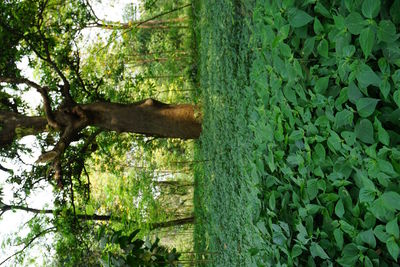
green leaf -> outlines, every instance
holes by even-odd
[[[390,175],[396,175],[396,174],[391,163],[387,161],[382,159],[378,159],[377,161],[379,169],[383,172]]]
[[[374,189],[364,187],[360,189],[359,194],[359,201],[362,203],[372,203],[370,202],[374,201],[376,193]]]
[[[314,32],[317,34],[319,34],[323,32],[324,30],[324,29],[321,23],[317,17],[314,20],[314,26],[313,24]]]
[[[358,113],[360,116],[365,118],[370,116],[375,110],[376,106],[379,101],[378,99],[368,98],[361,98],[356,101],[356,105]]]
[[[307,192],[310,200],[313,200],[318,194],[318,180],[316,179],[312,179],[307,181]]]
[[[275,192],[273,191],[270,196],[269,201],[269,206],[271,210],[275,210],[276,204],[275,196]]]
[[[291,255],[293,259],[294,258],[295,258],[301,255],[302,254],[302,250],[301,246],[300,246],[296,244],[295,244],[292,249]]]
[[[329,45],[327,40],[326,39],[322,39],[318,45],[317,48],[318,53],[323,57],[327,58],[329,57],[328,53],[329,49]]]
[[[350,110],[346,109],[344,109],[336,114],[335,119],[335,125],[338,129],[339,128],[346,125],[352,125],[354,115],[353,114]]]
[[[351,34],[355,35],[359,35],[366,24],[366,22],[358,12],[351,12],[345,19],[345,24]]]
[[[393,97],[394,101],[399,108],[400,108],[400,89],[398,89],[398,91],[397,89],[395,93],[394,91]]]
[[[391,86],[388,80],[389,79],[386,79],[382,80],[382,81],[379,87],[379,88],[384,98],[384,99],[388,99],[387,98],[390,92]]]
[[[371,229],[368,230],[360,233],[360,237],[363,242],[369,245],[371,246],[369,247],[375,248],[376,246],[376,241],[373,230]]]
[[[400,6],[400,0],[395,0],[391,7],[390,8],[390,16],[392,21],[396,24],[400,23],[400,12],[399,14]]]
[[[377,225],[374,230],[374,233],[375,235],[378,239],[379,240],[384,243],[388,240],[390,236],[385,232],[385,227],[382,225]]]
[[[314,48],[315,43],[315,39],[317,38],[313,37],[310,37],[312,38],[307,38],[305,42],[304,43],[303,51],[302,52],[304,56],[304,57],[308,57],[312,52]]]
[[[362,5],[362,12],[364,16],[371,19],[375,17],[379,14],[380,9],[381,1],[373,0],[364,0],[363,4]]]
[[[344,212],[345,212],[343,203],[341,199],[338,199],[340,200],[336,203],[335,210],[335,214],[340,218],[342,218],[344,214]]]
[[[93,215],[95,212],[95,210],[93,206],[91,205],[86,205],[85,211],[86,209],[86,214],[91,215]]]
[[[365,88],[370,85],[375,85],[373,86],[379,87],[381,80],[377,74],[367,65],[363,63],[362,63],[360,67],[359,71],[356,76],[358,82],[360,87]]]
[[[340,249],[344,248],[343,247],[344,240],[343,237],[343,232],[338,228],[333,231],[335,232],[333,232],[336,243],[336,246]]]
[[[356,135],[358,139],[365,143],[369,144],[373,144],[375,142],[374,137],[373,125],[372,124],[368,119],[362,119],[359,124],[356,125],[355,130]]]
[[[367,27],[361,31],[360,38],[359,36],[360,45],[366,59],[371,53],[375,42],[375,33],[372,27]]]
[[[324,94],[327,88],[328,88],[329,80],[329,76],[327,76],[325,77],[320,78],[316,81],[315,88],[315,92],[322,94]]]
[[[386,231],[387,233],[392,235],[397,239],[399,239],[399,228],[397,218],[394,219],[386,224]]]
[[[313,241],[310,247],[310,251],[313,258],[318,257],[320,257],[322,259],[329,259],[329,257],[320,245],[314,242]]]
[[[354,82],[352,82],[349,84],[348,91],[348,95],[349,101],[355,104],[358,99],[362,97],[363,97],[363,95]]]
[[[354,266],[357,264],[355,264],[358,260],[359,255],[359,251],[356,245],[352,243],[350,243],[345,246],[342,252],[342,256],[341,258],[337,260],[340,264],[348,266]]]
[[[351,146],[356,142],[356,134],[354,132],[345,131],[341,132],[341,134],[342,137],[350,147]]]
[[[337,133],[333,131],[330,131],[330,136],[327,141],[328,146],[333,152],[338,151],[341,149],[341,140]]]
[[[379,41],[382,41],[388,43],[392,43],[396,41],[398,39],[399,35],[396,34],[396,28],[394,24],[389,20],[382,20],[381,22],[380,20],[379,26],[377,32],[377,37]]]
[[[392,257],[395,261],[397,261],[400,250],[400,249],[394,238],[395,237],[391,237],[386,241],[386,245],[389,252]]]
[[[399,210],[400,208],[400,204],[399,206],[400,200],[400,196],[397,192],[389,191],[391,192],[386,192],[381,195],[380,199],[382,200],[382,204],[383,204],[385,208],[391,211]]]
[[[292,27],[297,28],[304,26],[312,21],[314,19],[310,15],[302,10],[300,10],[296,8],[291,8],[293,9],[289,10],[289,14],[288,18],[289,22]]]

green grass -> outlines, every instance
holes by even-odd
[[[201,1],[200,10],[198,14],[197,35],[199,36],[200,84],[203,94],[203,132],[197,153],[197,157],[204,160],[203,166],[198,166],[195,175],[195,212],[197,220],[195,228],[195,251],[199,253],[207,252],[206,258],[210,260],[212,266],[250,266],[258,260],[250,252],[251,248],[262,246],[263,240],[256,224],[259,220],[261,209],[261,202],[259,198],[259,190],[260,178],[254,171],[255,163],[255,151],[257,147],[251,127],[251,117],[257,105],[257,99],[250,80],[252,72],[256,72],[257,68],[251,68],[252,59],[256,56],[250,42],[253,31],[251,24],[252,11],[256,3],[246,0],[236,1]]]

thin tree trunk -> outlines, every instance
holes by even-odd
[[[196,221],[195,220],[194,216],[190,216],[192,217],[188,217],[174,220],[164,222],[156,223],[151,224],[151,225],[150,229],[153,230],[159,228],[164,228],[168,227],[184,225],[188,224],[192,224]]]

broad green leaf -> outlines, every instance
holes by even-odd
[[[392,257],[396,262],[397,260],[399,255],[400,249],[394,237],[390,237],[386,242],[386,245],[389,252]]]
[[[310,37],[312,38],[307,38],[304,43],[304,46],[302,52],[304,56],[304,57],[308,57],[312,52],[314,48],[315,42],[315,37]]]
[[[310,247],[310,251],[313,258],[318,257],[320,257],[322,259],[329,259],[329,257],[320,245],[314,242],[313,241]]]
[[[339,263],[346,266],[354,266],[357,264],[355,264],[358,260],[359,255],[359,251],[356,245],[352,243],[350,243],[345,246],[342,252],[342,257],[336,261]]]
[[[397,89],[395,93],[394,91],[393,97],[394,101],[399,108],[400,108],[400,89],[398,89],[398,91]]]
[[[375,17],[379,14],[380,9],[381,1],[373,0],[364,0],[363,4],[362,5],[362,12],[364,16],[371,19]]]
[[[354,117],[353,113],[349,110],[348,109],[344,109],[336,114],[335,119],[335,124],[337,128],[339,128],[346,125],[352,125],[353,121],[353,117]]]
[[[393,211],[398,210],[400,210],[400,204],[399,206],[400,200],[400,196],[397,192],[391,191],[390,192],[386,192],[382,194],[380,198],[382,201],[382,203],[386,209]]]
[[[307,181],[307,189],[306,189],[310,200],[313,200],[318,194],[318,180],[316,179],[312,179]]]
[[[377,74],[367,65],[363,63],[362,63],[356,77],[359,85],[360,87],[365,88],[370,85],[375,85],[373,86],[379,87],[381,80]]]
[[[366,58],[371,54],[373,47],[375,43],[375,33],[372,27],[367,27],[361,31],[359,39],[361,48],[364,54],[365,58]]]
[[[391,86],[388,80],[389,79],[386,79],[382,80],[382,81],[379,87],[379,88],[381,92],[384,97],[385,101],[386,100],[390,92]]]
[[[270,196],[269,201],[269,206],[271,210],[275,210],[276,204],[275,196],[275,192],[273,191]]]
[[[395,0],[391,6],[390,9],[390,16],[392,21],[396,24],[400,23],[400,11],[399,13],[400,7],[400,0]]]
[[[381,126],[379,127],[378,128],[378,138],[381,143],[387,146],[389,146],[390,142],[390,137],[387,131]]]
[[[314,8],[315,12],[319,13],[324,16],[328,18],[331,18],[332,17],[330,13],[325,6],[322,5],[320,1],[318,1]]]
[[[333,232],[336,243],[336,246],[340,249],[344,248],[343,247],[344,240],[343,236],[343,232],[338,228],[333,231],[335,232]]]
[[[312,153],[312,158],[315,164],[317,165],[325,161],[326,153],[324,146],[322,144],[318,143],[315,147],[313,152]]]
[[[351,34],[355,35],[359,35],[366,24],[366,22],[359,13],[355,12],[351,12],[345,19],[345,24]]]
[[[331,131],[330,134],[330,136],[327,141],[328,146],[331,150],[335,152],[335,151],[339,151],[341,148],[341,140],[337,133],[333,131]]]
[[[376,246],[376,241],[373,230],[371,229],[368,230],[360,233],[360,237],[362,241],[370,246],[370,247],[375,248]]]
[[[373,125],[372,124],[368,119],[362,119],[359,124],[356,125],[355,131],[357,138],[363,142],[368,144],[372,144],[375,142],[374,137]]]
[[[310,15],[302,10],[296,9],[298,8],[294,8],[290,10],[289,9],[289,14],[288,18],[289,22],[292,27],[297,28],[304,26],[312,21],[314,19]]]
[[[387,233],[392,235],[397,239],[399,239],[399,228],[397,218],[394,219],[386,224],[386,231]]]
[[[396,174],[391,163],[388,161],[382,159],[378,159],[377,161],[379,169],[383,172],[390,175],[394,175]]]
[[[324,30],[324,29],[321,23],[317,17],[314,20],[314,26],[313,24],[314,31],[317,35],[323,32]]]
[[[328,88],[329,80],[329,76],[327,76],[325,77],[320,78],[316,81],[315,88],[315,92],[322,94],[324,94],[327,88]]]
[[[379,240],[384,243],[388,240],[390,236],[385,232],[385,227],[383,225],[379,225],[375,227],[374,232],[375,235],[378,239]]]
[[[329,46],[328,41],[326,39],[322,39],[318,45],[317,48],[318,53],[323,57],[328,58],[329,54],[328,56]]]
[[[378,99],[368,98],[361,98],[356,101],[356,105],[358,113],[360,116],[365,118],[370,116],[375,110],[376,106],[379,101]]]
[[[341,134],[342,137],[349,146],[351,146],[355,143],[356,139],[356,134],[354,132],[345,131],[341,132]]]
[[[377,36],[378,40],[384,42],[388,43],[392,43],[396,41],[400,35],[396,34],[396,28],[394,24],[389,20],[382,20],[381,22],[380,20],[379,26],[377,32]]]
[[[301,255],[302,254],[302,250],[301,246],[300,246],[296,244],[295,244],[292,249],[291,256],[293,258],[295,258]]]
[[[338,199],[340,200],[336,203],[335,210],[335,214],[340,218],[342,218],[344,214],[344,212],[345,212],[343,203],[341,199]]]
[[[362,97],[363,97],[363,95],[354,82],[352,82],[349,84],[348,91],[348,95],[349,101],[355,104],[358,99]]]
[[[374,189],[364,187],[360,189],[359,194],[359,201],[362,203],[372,203],[370,202],[374,201],[376,192],[375,191]]]

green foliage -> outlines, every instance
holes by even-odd
[[[125,234],[121,231],[115,231],[110,233],[106,232],[105,227],[99,227],[98,240],[102,245],[101,262],[102,266],[176,266],[175,261],[177,261],[180,255],[175,249],[170,251],[166,248],[159,245],[159,239],[156,239],[154,242],[146,241],[136,237],[140,230],[136,230],[128,234]]]
[[[204,119],[201,156],[207,161],[197,180],[206,179],[199,184],[203,199],[196,198],[196,211],[205,223],[196,230],[203,236],[196,245],[199,252],[207,248],[219,256],[210,258],[219,266],[249,265],[268,266],[383,266],[396,264],[399,254],[398,222],[400,194],[399,137],[399,80],[400,54],[397,30],[399,26],[398,11],[399,1],[267,1],[222,1],[209,9],[209,3],[203,3],[200,15],[201,82],[204,89]]]

